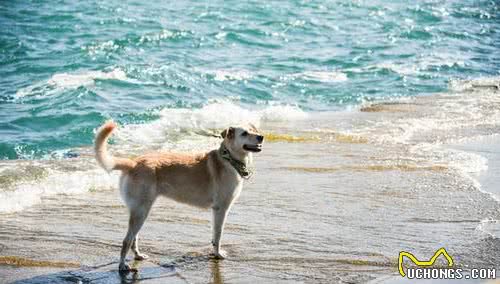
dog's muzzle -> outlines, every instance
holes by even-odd
[[[262,150],[262,144],[258,144],[254,145],[245,144],[244,146],[243,144],[243,149],[250,152],[261,152]]]

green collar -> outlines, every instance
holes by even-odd
[[[246,164],[234,158],[224,144],[225,143],[221,143],[221,147],[219,148],[219,152],[222,158],[228,161],[239,174],[242,178],[247,179],[248,179],[252,176],[253,172],[253,171],[248,168]]]

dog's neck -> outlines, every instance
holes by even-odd
[[[226,146],[224,142],[222,142],[218,151],[222,159],[228,161],[231,165],[239,174],[243,178],[247,179],[251,177],[252,173],[248,166],[252,161],[252,157],[251,153],[241,151],[240,153],[230,150],[230,148]]]
[[[245,151],[242,149],[238,150],[240,151],[236,151],[229,145],[227,145],[226,141],[221,142],[221,147],[224,147],[230,154],[232,158],[246,165],[250,165],[252,162],[252,153]]]

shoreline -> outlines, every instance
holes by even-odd
[[[454,145],[458,149],[475,153],[488,159],[488,169],[477,176],[477,179],[481,187],[481,190],[490,195],[495,201],[500,203],[500,183],[498,179],[500,175],[500,148],[497,146],[500,145],[500,134],[493,134],[495,135],[480,138],[473,141],[466,142],[460,145]],[[476,229],[494,238],[500,238],[500,220],[496,219],[486,219],[481,221],[481,222]]]
[[[500,144],[500,135],[494,134],[490,136],[476,138],[458,143],[451,143],[446,145],[446,147],[480,155],[488,159],[488,168],[474,177],[481,186],[480,191],[488,195],[497,202],[499,202],[500,190],[500,182],[497,180],[500,173],[500,149],[496,146]],[[403,284],[407,283],[440,284],[471,283],[497,283],[492,280],[470,279],[441,279],[437,280],[427,279],[411,279],[403,278],[396,272],[370,281],[371,284]],[[480,220],[475,229],[497,240],[500,236],[500,220]],[[471,270],[464,270],[465,275],[469,274]],[[497,275],[500,275],[500,270],[496,267]]]
[[[500,174],[500,146],[500,134],[492,134],[494,135],[477,138],[472,141],[465,142],[460,145],[453,146],[461,150],[470,151],[483,156],[488,159],[488,169],[478,175],[478,180],[483,190],[494,195],[494,199],[500,202],[500,187],[495,183],[499,181],[496,180]]]

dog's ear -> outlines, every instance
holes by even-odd
[[[222,138],[226,138],[227,137],[228,139],[232,139],[234,136],[234,129],[233,127],[229,127],[229,128],[222,131],[221,134]]]
[[[254,124],[250,123],[249,122],[250,129],[255,132],[259,132],[257,128],[256,128]]]
[[[220,134],[221,137],[224,138],[226,137],[227,133],[227,129],[224,129]]]

